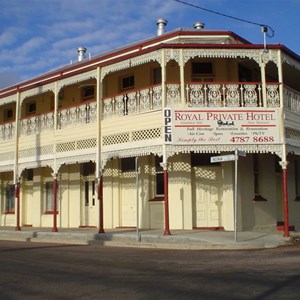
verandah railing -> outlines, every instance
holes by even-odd
[[[185,103],[182,103],[181,91],[181,87],[179,83],[166,83],[166,97],[167,105],[171,107],[176,106],[184,105],[188,107],[262,107],[263,92],[261,83],[217,83],[213,82],[205,83],[192,83],[184,84],[184,94]],[[157,110],[162,108],[162,85],[154,85],[149,87],[124,93],[109,97],[103,98],[103,118],[108,119],[117,116],[124,116]],[[57,116],[58,129],[63,129],[73,125],[78,125],[96,122],[97,114],[97,104],[95,100],[71,107],[59,108]],[[54,111],[47,113],[24,118],[20,120],[20,135],[31,135],[54,129]],[[283,102],[285,108],[300,114],[300,92],[296,91],[284,86],[284,97]],[[267,83],[266,88],[266,99],[268,107],[280,107],[279,83]],[[15,132],[15,122],[8,122],[0,124],[0,140],[4,140],[13,139]]]
[[[184,105],[190,107],[263,107],[263,93],[262,84],[257,82],[241,83],[204,83],[186,83],[184,86],[184,96],[181,95],[181,87],[179,83],[166,83],[166,103],[169,107]],[[162,85],[122,93],[114,96],[107,97],[103,99],[103,115],[105,119],[115,116],[121,116],[140,113],[157,109],[161,109],[162,105]],[[280,107],[279,83],[268,83],[266,86],[266,98],[268,107]],[[182,103],[182,98],[185,98],[185,103]]]

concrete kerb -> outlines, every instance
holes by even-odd
[[[242,232],[238,233],[238,239],[236,243],[234,240],[233,232],[217,231],[177,230],[174,230],[170,236],[166,236],[159,230],[146,230],[140,231],[141,240],[137,241],[137,233],[133,230],[111,230],[102,234],[98,234],[96,228],[92,229],[62,229],[57,232],[52,232],[51,229],[39,228],[25,228],[20,231],[14,231],[14,229],[4,229],[0,227],[0,240],[55,243],[63,244],[84,245],[92,245],[126,247],[166,249],[197,250],[235,250],[250,249],[273,248],[283,245],[291,244],[291,239],[283,237],[281,232],[273,232],[269,233],[259,232]]]

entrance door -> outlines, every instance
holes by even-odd
[[[95,181],[93,180],[85,180],[84,183],[84,208],[83,225],[86,226],[97,226],[96,221],[96,209],[95,204],[96,200],[95,185]]]
[[[124,174],[123,174],[121,191],[121,226],[124,227],[135,227],[136,225],[136,176],[134,172],[129,172]]]
[[[222,179],[222,169],[219,167],[212,167],[206,166],[204,167],[195,167],[193,177],[193,206],[194,227],[199,228],[203,228],[222,227]]]

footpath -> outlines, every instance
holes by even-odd
[[[283,237],[283,233],[278,231],[270,232],[247,231],[237,232],[236,239],[234,232],[222,231],[194,230],[175,230],[171,231],[171,235],[164,235],[163,230],[148,230],[122,229],[108,230],[103,233],[99,234],[97,228],[69,229],[58,229],[58,232],[52,232],[52,228],[29,228],[25,227],[18,231],[11,227],[0,227],[0,240],[13,241],[19,241],[37,243],[54,243],[76,245],[90,245],[147,248],[189,250],[236,250],[251,249],[274,248],[285,245],[291,245],[300,242],[300,233],[291,233],[291,237],[287,238]]]

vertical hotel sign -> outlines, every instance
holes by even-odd
[[[280,108],[242,108],[212,108],[190,109],[178,109],[164,108],[164,140],[165,144],[203,145],[218,144],[280,144],[283,142],[280,134],[281,112]]]

